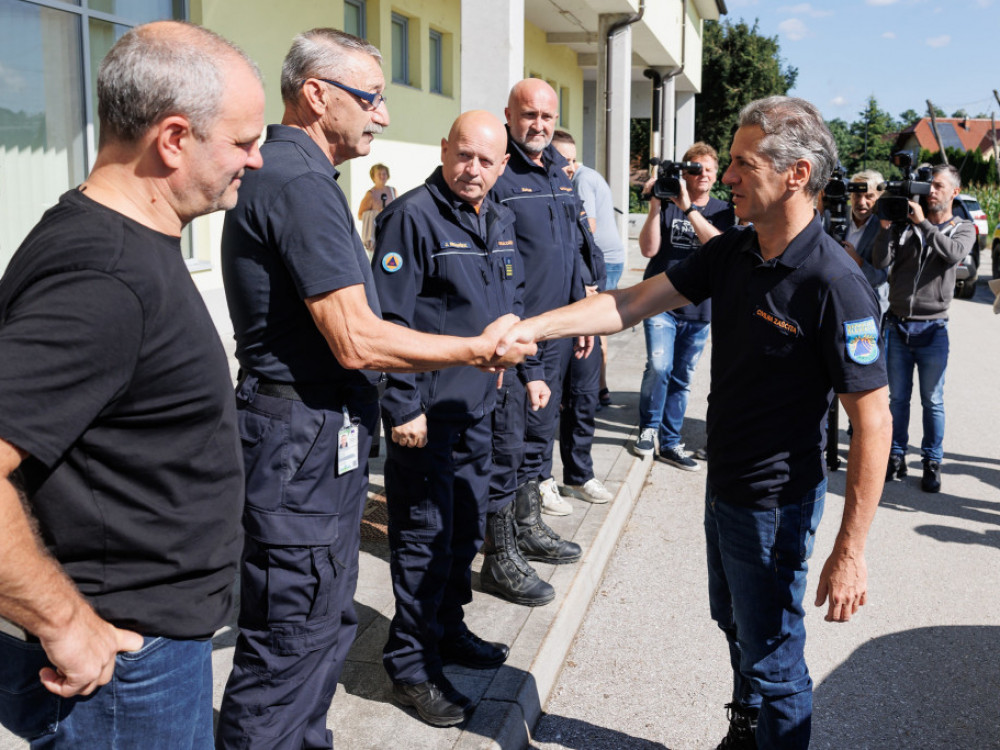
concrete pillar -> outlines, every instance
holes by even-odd
[[[683,92],[676,95],[676,154],[681,157],[695,141],[695,94],[691,92]],[[716,149],[721,145],[712,144]]]
[[[676,110],[676,78],[672,77],[664,80],[661,102],[661,159],[665,161],[672,161],[676,160],[677,153],[675,149],[676,139],[675,114]]]
[[[614,23],[629,16],[618,14],[602,14],[599,19],[598,92],[606,92],[598,98],[598,103],[603,106],[597,113],[597,138],[596,169],[603,174],[611,189],[614,207],[623,213],[615,213],[623,243],[627,238],[628,180],[630,142],[632,39],[631,27],[627,26],[617,31],[606,49],[604,43],[609,29]]]
[[[503,113],[511,87],[523,78],[524,62],[524,0],[461,0],[460,110],[482,109],[492,112],[503,120]]]

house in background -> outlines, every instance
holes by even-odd
[[[993,147],[991,132],[991,120],[980,118],[936,118],[937,129],[945,148],[956,148],[963,152],[978,149],[985,155],[992,153]],[[900,132],[896,139],[895,151],[904,150],[919,153],[920,149],[925,149],[933,153],[938,151],[939,147],[933,132],[930,117],[924,117]]]
[[[628,212],[629,119],[652,116],[657,134],[653,149],[668,159],[694,142],[694,96],[700,91],[703,23],[727,12],[722,0],[322,0],[0,0],[0,270],[43,212],[66,190],[83,182],[95,158],[98,135],[95,88],[98,65],[112,44],[133,26],[157,19],[184,19],[206,26],[240,45],[259,64],[265,79],[267,122],[280,121],[282,109],[279,87],[280,65],[295,33],[318,26],[332,26],[366,38],[382,50],[391,125],[374,143],[371,156],[342,164],[340,183],[355,210],[369,185],[368,168],[377,161],[390,166],[393,185],[401,192],[420,184],[439,162],[440,141],[459,112],[480,107],[502,116],[508,92],[515,81],[528,76],[543,78],[558,92],[561,105],[559,126],[573,133],[581,145],[582,160],[602,172],[611,184],[618,207]],[[218,254],[221,214],[196,219],[184,237],[184,251],[194,279],[210,306],[225,340],[232,337],[224,303]]]

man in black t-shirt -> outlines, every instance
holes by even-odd
[[[257,68],[243,53],[213,33],[185,23],[162,22],[138,27],[119,39],[103,62],[97,79],[101,140],[95,167],[83,185],[64,194],[35,227],[13,257],[0,283],[0,518],[4,539],[0,549],[0,682],[0,721],[14,733],[61,747],[211,747],[212,740],[211,635],[229,619],[239,547],[243,480],[227,359],[209,315],[181,257],[180,231],[193,217],[233,206],[243,172],[262,165],[256,142],[263,128],[264,94]]]
[[[697,305],[688,305],[653,316],[643,321],[647,353],[647,360],[640,389],[639,434],[634,450],[640,455],[651,455],[655,449],[654,440],[658,440],[660,458],[676,467],[691,471],[701,467],[685,450],[681,438],[681,428],[689,396],[691,379],[708,337],[711,317],[711,299]],[[696,142],[684,154],[683,161],[701,164],[702,171],[696,175],[685,171],[679,181],[679,195],[663,201],[651,194],[649,213],[639,236],[640,252],[650,260],[643,279],[658,275],[682,261],[708,240],[734,225],[733,209],[724,201],[711,197],[710,191],[717,179],[718,161],[716,149],[703,142]],[[645,184],[645,192],[652,192],[655,178]]]
[[[804,599],[807,567],[825,498],[824,421],[835,390],[854,424],[840,530],[820,575],[816,606],[830,600],[826,620],[845,623],[867,601],[866,537],[880,498],[891,435],[885,359],[879,343],[879,307],[870,285],[843,249],[824,232],[814,209],[814,198],[826,184],[837,160],[835,144],[817,108],[798,98],[772,97],[748,104],[741,112],[724,181],[731,186],[736,213],[754,226],[730,230],[698,249],[680,264],[629,289],[607,292],[519,323],[502,338],[501,346],[575,335],[612,333],[665,310],[712,298],[712,383],[707,419],[709,460],[704,514],[711,614],[728,639],[733,677],[729,733],[720,748],[804,749],[809,746],[813,685],[805,661]]]

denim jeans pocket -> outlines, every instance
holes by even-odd
[[[117,654],[116,660],[120,662],[137,662],[154,654],[162,648],[173,642],[163,637],[144,637],[144,643],[142,647],[135,651],[122,651]]]
[[[61,699],[43,686],[39,678],[40,669],[51,664],[40,644],[25,642],[0,632],[0,723],[11,732],[25,739],[34,739],[54,732],[58,724]]]

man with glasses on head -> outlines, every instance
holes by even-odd
[[[380,371],[417,372],[464,364],[491,366],[492,345],[514,318],[501,318],[475,338],[426,335],[382,320],[370,266],[345,196],[336,183],[338,164],[368,153],[374,136],[389,124],[379,50],[365,41],[333,29],[314,29],[296,37],[282,67],[281,88],[285,109],[282,124],[268,127],[263,168],[245,183],[238,206],[227,215],[222,238],[223,274],[241,371],[236,397],[246,476],[240,631],[220,714],[217,744],[219,748],[331,748],[333,739],[325,718],[357,626],[353,597],[357,578],[361,518],[368,487],[367,459],[378,414],[377,389]]]

